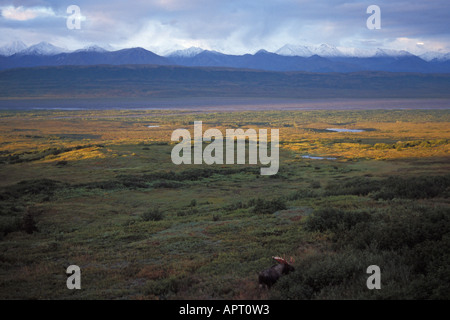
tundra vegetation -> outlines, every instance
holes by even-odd
[[[240,111],[219,113],[184,110],[118,110],[36,111],[0,111],[0,299],[336,299],[450,299],[450,143],[450,110],[293,111]],[[193,121],[203,121],[203,129],[216,128],[224,132],[229,128],[280,129],[280,168],[275,176],[260,176],[260,165],[173,165],[170,156],[174,144],[169,140],[173,131],[180,128],[192,129]],[[285,255],[295,257],[295,271],[285,274],[268,290],[259,289],[258,274],[273,264],[271,256]],[[67,290],[65,268],[76,264],[81,268],[82,290]],[[368,290],[366,268],[377,264],[381,270],[381,290]],[[363,129],[363,132],[330,132],[327,128]],[[337,160],[304,158],[305,154]]]

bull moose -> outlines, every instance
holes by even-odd
[[[274,265],[270,268],[264,270],[259,273],[258,279],[260,287],[265,287],[265,286],[269,289],[276,283],[281,276],[289,273],[295,271],[295,269],[293,266],[294,261],[292,257],[290,258],[290,262],[283,258],[279,257],[272,257],[278,264]]]

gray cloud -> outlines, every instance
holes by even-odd
[[[287,43],[299,44],[306,42],[314,44],[329,43],[338,46],[356,42],[367,47],[380,44],[396,46],[407,45],[413,47],[414,42],[423,42],[419,49],[424,50],[425,46],[435,50],[437,46],[450,48],[450,37],[448,29],[448,22],[450,18],[450,2],[446,0],[425,1],[421,0],[399,1],[382,0],[372,1],[327,0],[255,0],[251,1],[233,0],[158,0],[150,1],[138,0],[131,2],[112,0],[108,1],[66,0],[61,1],[21,0],[10,1],[0,0],[0,7],[49,8],[55,13],[55,17],[37,18],[24,21],[13,21],[0,16],[0,32],[7,35],[0,41],[22,38],[33,43],[41,41],[56,41],[59,46],[74,47],[92,43],[104,44],[108,43],[117,47],[131,46],[142,46],[155,51],[161,51],[193,45],[235,53],[254,52],[262,47],[272,51]],[[86,19],[82,24],[82,30],[68,30],[65,26],[66,8],[72,4],[78,5]],[[365,11],[370,4],[377,4],[382,10],[382,30],[367,30],[366,21],[369,16]]]

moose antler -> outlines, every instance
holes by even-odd
[[[287,264],[287,262],[284,258],[277,256],[273,256],[272,258],[279,263],[283,264]]]
[[[292,256],[290,257],[289,262],[285,259],[287,258],[276,256],[271,257],[276,261],[281,264],[286,264],[290,265],[294,264],[295,260]]]

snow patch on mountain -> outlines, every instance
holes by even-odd
[[[450,53],[441,51],[430,51],[423,54],[419,55],[420,58],[426,61],[430,61],[434,60],[439,61],[446,61],[450,60]]]
[[[414,55],[409,52],[404,50],[400,50],[386,49],[378,48],[374,56],[377,57],[399,57],[412,56]]]
[[[183,57],[188,58],[193,57],[205,51],[204,49],[197,47],[191,47],[187,49],[177,50],[167,55],[169,57]]]
[[[69,51],[63,48],[57,47],[47,42],[41,42],[39,43],[31,46],[19,52],[19,54],[24,55],[54,55],[65,52]]]
[[[321,44],[320,46],[312,47],[314,54],[318,55],[322,57],[338,57],[343,55],[342,52],[341,52],[334,46],[326,44]]]
[[[315,54],[313,52],[308,46],[302,45],[296,45],[286,44],[286,45],[282,47],[278,50],[275,53],[279,55],[286,56],[292,56],[309,57]]]
[[[297,45],[287,44],[274,53],[285,56],[291,56],[310,57],[316,55],[323,57],[339,57],[344,55],[337,47],[327,44],[322,44],[317,46],[309,45]]]
[[[376,49],[366,49],[360,48],[342,47],[338,47],[339,51],[343,54],[344,57],[355,57],[364,58],[373,57],[376,53]]]
[[[92,45],[85,47],[81,49],[74,51],[75,52],[100,52],[102,53],[110,51],[106,49],[97,45]]]
[[[28,47],[21,41],[14,41],[10,43],[1,47],[0,48],[0,55],[6,56],[10,56],[17,53],[22,51],[26,49]]]

